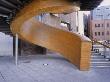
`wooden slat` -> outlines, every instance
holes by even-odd
[[[69,60],[81,70],[88,70],[90,65],[89,64],[90,60],[89,59],[91,52],[91,43],[89,39],[87,37],[78,35],[79,34],[72,33],[56,28],[49,26],[45,24],[40,23],[42,22],[37,21],[34,16],[38,15],[45,12],[46,13],[62,13],[76,11],[80,8],[74,2],[74,5],[65,0],[45,0],[47,1],[39,0],[33,0],[33,2],[28,5],[18,13],[16,17],[12,23],[11,25],[11,29],[14,35],[15,33],[19,34],[19,37],[24,40],[28,40],[27,41],[32,43],[49,49],[60,53],[66,58]],[[86,58],[86,63],[85,61]],[[84,42],[84,46],[83,44]]]

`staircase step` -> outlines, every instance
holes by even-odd
[[[91,62],[109,62],[109,59],[91,59]]]
[[[104,55],[97,53],[99,54],[92,54],[92,56],[102,56]]]
[[[108,61],[110,59],[108,58],[104,58],[104,56],[102,57],[92,57],[91,60],[104,60]]]
[[[110,68],[110,66],[91,66],[91,68]]]
[[[102,54],[104,53],[96,53],[92,52],[91,59],[91,68],[108,68],[109,67],[110,69],[110,63],[109,59],[105,58]]]
[[[110,66],[110,63],[104,63],[106,62],[101,63],[97,62],[99,63],[91,63],[91,66]]]
[[[92,53],[92,55],[101,55],[101,53]]]
[[[91,59],[104,59],[104,56],[91,56]]]
[[[98,62],[99,61],[95,62],[91,62],[91,64],[110,64],[110,62],[108,61],[102,61]]]

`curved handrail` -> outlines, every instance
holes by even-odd
[[[89,39],[83,36],[83,37],[77,34],[68,32],[60,29],[56,28],[53,27],[42,23],[37,20],[34,16],[39,15],[42,13],[62,13],[74,11],[78,10],[79,8],[76,3],[70,3],[66,0],[33,0],[30,4],[26,6],[20,11],[12,22],[11,25],[11,31],[15,34],[17,33],[19,36],[19,38],[26,40],[31,43],[39,45],[47,48],[58,52],[62,54],[63,56],[69,60],[74,64],[81,70],[88,70],[90,65],[90,59],[91,47],[91,43]]]

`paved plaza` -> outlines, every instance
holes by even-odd
[[[90,71],[80,71],[72,64],[67,60],[61,56],[59,55],[53,54],[50,54],[46,55],[40,55],[34,56],[20,57],[19,60],[19,64],[17,67],[14,63],[14,58],[10,56],[0,57],[0,82],[110,82],[110,68],[91,68]]]

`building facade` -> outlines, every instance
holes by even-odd
[[[95,9],[92,11],[91,12],[90,28],[90,38],[94,40],[101,41],[105,40],[109,41],[110,39],[110,6],[105,6],[107,7],[99,7]]]

